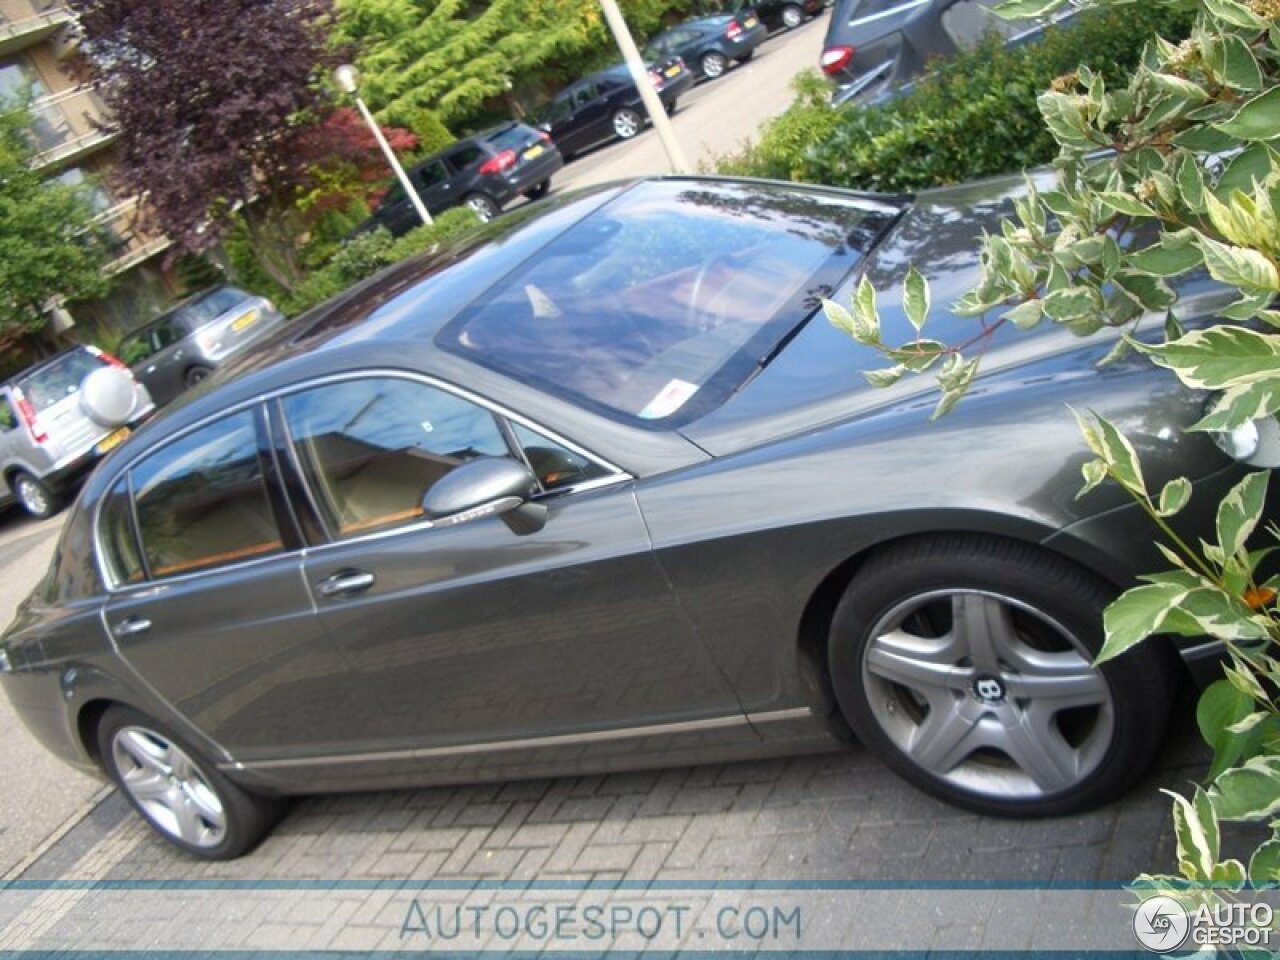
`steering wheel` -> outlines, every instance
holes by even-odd
[[[709,331],[718,325],[712,317],[713,315],[701,309],[699,304],[708,275],[718,266],[731,264],[734,258],[729,254],[714,254],[701,262],[691,284],[691,290],[686,310],[685,322],[688,328],[697,331]]]

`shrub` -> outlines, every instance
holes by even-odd
[[[897,99],[877,106],[847,105],[834,109],[825,102],[824,89],[811,73],[797,80],[798,101],[768,126],[759,144],[719,164],[721,172],[819,183],[884,192],[907,192],[1021,169],[1053,160],[1058,147],[1040,119],[1035,97],[1056,79],[1085,63],[1112,83],[1121,83],[1139,63],[1143,46],[1154,33],[1177,41],[1188,34],[1191,22],[1190,12],[1145,4],[1087,11],[1067,25],[1050,27],[1040,41],[1009,50],[993,35],[973,50],[959,54]]]

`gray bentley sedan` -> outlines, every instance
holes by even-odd
[[[994,335],[974,390],[951,416],[931,425],[935,388],[922,377],[871,390],[860,372],[884,363],[822,318],[821,298],[844,299],[864,274],[879,288],[886,341],[909,336],[897,293],[910,262],[927,273],[942,304],[973,283],[979,232],[995,229],[1021,182],[995,181],[900,199],[765,182],[668,177],[593,188],[518,210],[443,251],[401,264],[331,301],[206,381],[103,461],[71,511],[51,568],[0,643],[0,680],[25,724],[53,752],[79,768],[103,771],[162,836],[198,857],[231,858],[262,837],[291,794],[597,772],[837,748],[855,737],[919,787],[976,811],[1001,815],[1058,815],[1107,802],[1135,781],[1158,748],[1177,682],[1213,666],[1211,643],[1147,644],[1097,669],[1101,608],[1138,574],[1161,567],[1145,517],[1115,488],[1075,498],[1087,453],[1066,404],[1108,415],[1136,441],[1152,483],[1185,473],[1207,508],[1241,471],[1206,435],[1182,435],[1206,402],[1139,358],[1096,368],[1113,343],[1078,340],[1058,329]],[[1225,296],[1202,277],[1184,283],[1185,321],[1212,315]],[[975,321],[940,315],[933,332],[955,343],[972,335]]]

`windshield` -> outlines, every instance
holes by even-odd
[[[441,346],[614,417],[645,423],[691,419],[717,404],[741,385],[787,334],[811,315],[897,212],[895,208],[871,201],[760,184],[725,184],[691,181],[655,181],[641,184],[571,227],[525,266],[507,276],[439,333]]]

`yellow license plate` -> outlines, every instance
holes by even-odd
[[[535,145],[528,148],[524,153],[524,157],[527,159],[532,159],[541,155],[546,151],[543,145]]]
[[[237,318],[232,324],[232,329],[237,332],[242,331],[257,321],[259,315],[257,310],[252,310]]]
[[[665,74],[668,78],[677,76],[680,73],[681,69],[678,65],[674,65],[665,69]]]
[[[106,437],[97,444],[96,449],[97,453],[104,454],[120,445],[130,435],[131,431],[129,427],[122,427]]]
[[[755,27],[759,21],[754,17],[750,17],[745,20],[745,27],[749,29]]]

